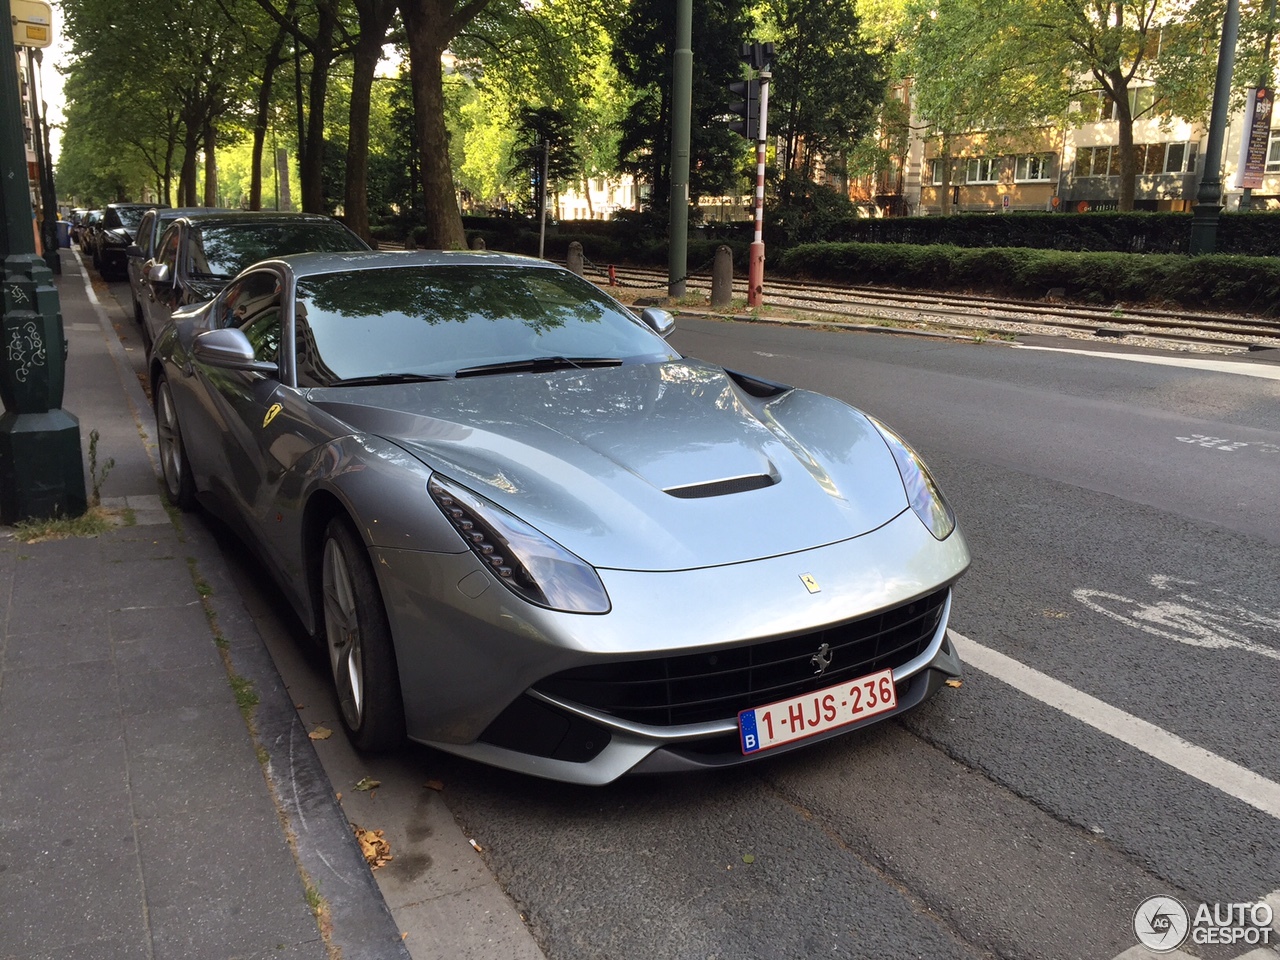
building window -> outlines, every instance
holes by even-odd
[[[1194,172],[1198,155],[1198,143],[1179,143],[1135,144],[1136,171],[1143,175]],[[1118,176],[1120,172],[1120,150],[1118,146],[1078,147],[1073,172],[1076,178],[1107,176]]]
[[[1280,138],[1275,135],[1280,131],[1272,131],[1267,155],[1266,168],[1266,173],[1280,173]]]
[[[1017,156],[1015,163],[1015,181],[1023,182],[1028,181],[1047,181],[1052,178],[1053,154],[1034,154]]]
[[[928,161],[929,165],[929,183],[934,186],[941,186],[943,182],[944,165],[947,161],[940,159],[932,159]]]
[[[996,183],[996,158],[988,157],[976,157],[967,159],[966,168],[966,183]]]

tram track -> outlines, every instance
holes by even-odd
[[[1009,300],[969,294],[937,293],[888,288],[779,279],[766,282],[765,300],[768,307],[814,315],[834,322],[863,320],[878,323],[909,323],[929,327],[973,332],[976,337],[1023,333],[1052,333],[1084,339],[1121,340],[1133,342],[1164,341],[1179,348],[1234,352],[1280,349],[1280,321],[1267,318],[1116,306],[1111,308],[1052,301]],[[604,287],[611,277],[618,288],[666,293],[666,271],[630,266],[605,270],[589,263],[586,275]],[[691,273],[685,284],[690,293],[710,294],[710,274]],[[746,298],[746,279],[735,278],[733,289],[735,302]]]

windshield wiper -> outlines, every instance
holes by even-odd
[[[506,373],[527,372],[543,372],[571,368],[620,366],[623,361],[617,358],[601,357],[580,357],[546,356],[521,360],[500,362],[458,369],[455,373],[455,377],[464,377]]]
[[[385,373],[374,375],[348,378],[334,381],[329,386],[354,386],[396,384],[438,381],[452,379],[446,375],[439,375],[412,373]]]

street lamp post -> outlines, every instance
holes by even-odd
[[[1217,227],[1222,206],[1222,155],[1239,23],[1238,0],[1228,0],[1221,38],[1208,139],[1206,147],[1204,172],[1198,189],[1192,224],[1189,248],[1190,254],[1206,254],[1215,252]]]
[[[59,300],[50,268],[36,253],[27,163],[22,130],[21,98],[18,86],[10,0],[0,0],[0,36],[6,41],[0,59],[0,213],[4,218],[3,243],[3,315],[0,319],[0,395],[5,411],[0,418],[0,523],[12,524],[20,520],[78,516],[86,509],[85,483],[78,420],[61,408],[65,377],[65,345]]]

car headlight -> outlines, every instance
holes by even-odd
[[[431,496],[476,555],[491,568],[500,581],[520,597],[537,605],[564,612],[598,614],[607,613],[612,607],[602,582],[591,566],[509,512],[469,490],[435,475],[427,485]]]
[[[945,540],[955,529],[956,523],[954,514],[924,462],[915,451],[892,430],[873,417],[867,417],[883,437],[893,455],[903,482],[911,508],[938,541]]]

